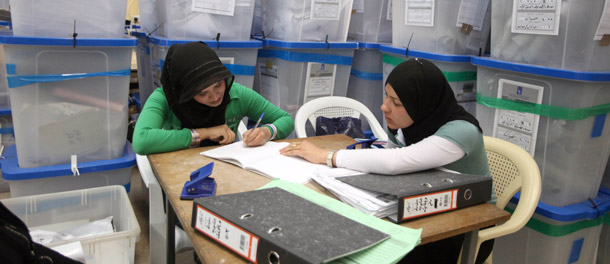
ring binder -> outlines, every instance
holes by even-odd
[[[193,216],[191,225],[194,229],[230,249],[244,258],[254,263],[325,263],[370,247],[388,238],[389,235],[345,217],[280,188],[270,188],[246,192],[195,199],[193,205]]]

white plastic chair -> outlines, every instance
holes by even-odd
[[[244,133],[248,130],[243,120],[241,122],[240,120],[238,127],[238,132],[236,136],[237,138],[236,142],[237,141],[243,141],[243,133]]]
[[[481,244],[485,241],[516,232],[520,230],[529,220],[533,214],[538,204],[541,192],[541,178],[539,168],[537,164],[530,154],[515,144],[496,138],[484,136],[484,142],[485,148],[497,198],[496,205],[499,208],[504,209],[512,197],[519,191],[521,192],[519,201],[509,220],[502,224],[479,231],[476,249],[477,254]],[[486,262],[491,263],[491,255]],[[476,260],[476,253],[474,257]]]
[[[167,218],[163,209],[165,201],[163,199],[161,186],[155,176],[147,156],[136,154],[136,162],[142,179],[149,191],[149,238],[150,256],[151,264],[161,263],[165,263],[166,259],[166,242]],[[191,249],[193,246],[185,231],[175,226],[175,251],[180,252],[184,250]]]
[[[385,140],[386,142],[388,138],[385,131],[379,123],[372,112],[363,104],[351,98],[338,96],[329,96],[315,99],[303,104],[298,110],[295,117],[295,130],[298,138],[302,138],[307,137],[306,130],[306,124],[308,120],[315,128],[316,118],[322,116],[329,118],[346,117],[361,118],[362,115],[369,124],[374,136],[380,140]]]

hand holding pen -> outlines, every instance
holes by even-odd
[[[255,146],[259,146],[265,144],[271,136],[271,131],[270,133],[269,129],[264,128],[260,128],[259,126],[265,114],[264,112],[263,112],[257,121],[254,127],[243,134],[243,141],[245,145],[251,147]]]

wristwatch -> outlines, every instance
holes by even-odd
[[[326,159],[326,165],[332,168],[336,167],[334,166],[333,165],[332,160],[335,152],[337,151],[335,150],[331,150],[333,151],[329,151]]]

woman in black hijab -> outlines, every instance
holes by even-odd
[[[423,59],[410,59],[398,65],[388,76],[385,86],[386,98],[381,106],[388,128],[389,141],[385,149],[365,149],[330,151],[318,147],[306,141],[291,145],[281,150],[282,155],[299,156],[311,162],[323,164],[333,167],[340,167],[367,172],[391,175],[400,174],[441,167],[462,173],[491,176],[483,143],[482,131],[475,117],[468,113],[457,103],[454,93],[443,74],[433,63]],[[455,263],[459,254],[463,236],[452,238],[418,247],[404,258],[410,263]],[[485,253],[480,253],[481,261],[485,259]],[[495,202],[495,193],[492,192],[492,202]]]
[[[272,104],[251,89],[234,82],[234,76],[222,63],[214,51],[201,41],[182,44],[174,44],[168,49],[161,76],[162,88],[156,89],[147,100],[136,124],[133,140],[133,149],[140,155],[170,151],[193,147],[233,143],[239,123],[245,116],[256,121],[263,113],[262,126],[249,130],[243,136],[246,146],[261,146],[268,140],[284,138],[292,132],[294,125],[292,118],[285,112]]]

